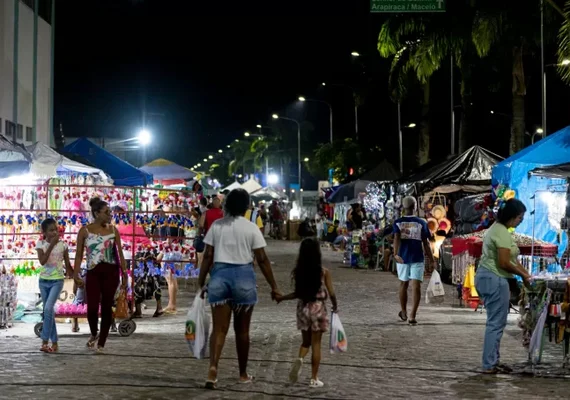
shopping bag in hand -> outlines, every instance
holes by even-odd
[[[187,317],[185,333],[186,340],[192,353],[197,359],[201,359],[206,356],[206,352],[209,333],[210,323],[209,317],[206,311],[206,300],[202,299],[199,291],[195,298],[191,308],[188,313]]]
[[[331,316],[330,344],[330,353],[341,352],[347,352],[347,341],[346,334],[343,327],[338,314],[333,312]]]
[[[426,300],[425,298],[427,304],[436,304],[444,302],[445,298],[445,293],[443,285],[441,280],[440,275],[437,270],[433,270],[427,289],[426,294]]]
[[[121,289],[118,295],[116,300],[115,317],[117,319],[124,319],[128,318],[129,314],[128,305],[126,297],[126,291],[123,289]]]

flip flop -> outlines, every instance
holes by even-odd
[[[412,326],[416,326],[417,324],[417,320],[413,319],[410,319],[409,321],[409,325]]]
[[[218,381],[217,379],[213,380],[206,380],[205,387],[207,389],[211,390],[216,389],[216,388]]]
[[[497,373],[504,374],[509,374],[513,372],[513,369],[509,366],[505,364],[499,363],[495,368],[497,371]]]
[[[253,382],[255,378],[251,375],[248,374],[247,379],[244,380],[240,378],[239,380],[239,384],[249,384],[253,383]]]
[[[407,321],[407,315],[405,315],[401,310],[398,314],[399,318],[403,321],[405,321],[403,322]]]
[[[86,346],[90,349],[93,349],[95,345],[99,338],[99,335],[94,336],[96,337],[90,337],[90,339],[88,341]]]

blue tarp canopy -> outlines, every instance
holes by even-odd
[[[120,186],[145,186],[153,183],[153,177],[152,175],[140,170],[132,165],[114,155],[85,138],[80,138],[64,148],[65,152],[77,155],[85,159],[108,174],[113,180],[115,185]]]
[[[526,217],[517,229],[518,233],[533,235],[533,218],[531,211],[535,211],[534,218],[535,238],[559,245],[559,254],[563,252],[566,247],[567,240],[565,232],[560,230],[560,220],[564,217],[565,203],[565,179],[537,176],[529,173],[536,168],[561,164],[570,162],[570,127],[566,127],[528,147],[499,163],[493,168],[492,179],[493,185],[503,184],[516,191],[516,197],[524,203],[527,209]]]

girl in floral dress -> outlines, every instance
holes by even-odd
[[[320,245],[317,239],[312,238],[302,240],[296,267],[291,274],[295,291],[287,296],[275,296],[278,303],[284,300],[298,299],[297,308],[297,327],[302,333],[302,341],[298,357],[294,361],[290,374],[290,379],[293,384],[298,380],[302,369],[304,359],[312,347],[312,375],[310,383],[310,388],[319,388],[324,386],[323,382],[319,380],[318,373],[321,357],[321,344],[322,334],[329,329],[329,318],[326,305],[327,297],[330,297],[333,312],[337,312],[337,302],[331,277],[330,272],[322,266]]]

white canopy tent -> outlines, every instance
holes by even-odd
[[[100,179],[109,180],[109,177],[100,169],[88,166],[72,160],[60,154],[48,146],[38,142],[25,148],[32,155],[32,161],[30,171],[34,176],[50,178],[66,172],[71,172],[100,175]]]
[[[241,187],[245,190],[250,194],[259,190],[263,188],[262,187],[258,182],[253,179],[251,179],[242,184]]]
[[[227,191],[225,190],[231,191],[235,189],[242,188],[242,185],[238,182],[236,181],[231,184],[223,189],[222,191]]]

